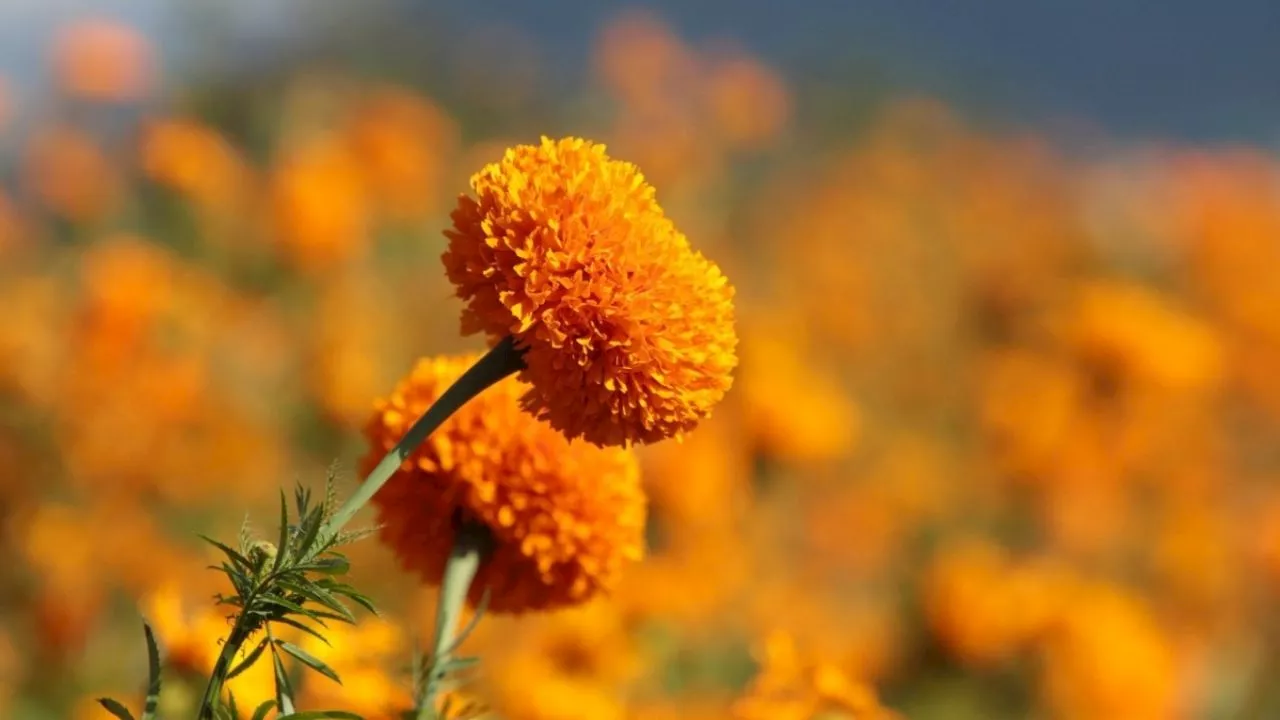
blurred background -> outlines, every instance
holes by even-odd
[[[271,534],[278,487],[321,483],[331,466],[348,488],[370,408],[421,355],[471,350],[439,260],[449,210],[471,174],[512,144],[575,133],[640,166],[684,231],[738,286],[742,364],[729,400],[691,439],[643,451],[651,505],[650,555],[610,601],[552,616],[486,620],[468,648],[484,658],[472,692],[509,720],[821,717],[799,700],[759,715],[760,672],[797,697],[823,697],[830,672],[917,720],[1226,720],[1280,717],[1280,375],[1280,88],[1265,68],[1280,66],[1280,7],[1264,0],[1206,3],[978,3],[962,10],[921,2],[647,4],[291,0],[170,3],[9,0],[0,4],[0,533],[0,717],[103,718],[92,699],[105,693],[136,702],[147,671],[138,613],[152,620],[166,649],[168,717],[187,717],[228,626],[210,599],[220,588],[196,533],[232,540],[244,520]],[[406,670],[415,640],[432,627],[433,598],[371,540],[353,548],[355,582],[387,610],[317,648],[347,682],[306,681],[303,707],[338,707],[384,718],[408,696]],[[250,670],[232,686],[250,708],[270,694],[270,676]]]

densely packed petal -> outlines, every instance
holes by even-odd
[[[653,442],[691,430],[728,391],[737,362],[732,289],[718,267],[693,249],[656,202],[654,191],[634,165],[608,158],[604,146],[573,138],[554,141],[544,137],[540,145],[517,146],[471,178],[475,197],[462,196],[454,213],[444,265],[465,306],[463,333],[485,332],[493,341],[512,334],[526,355],[524,407],[568,436],[603,445]]]
[[[637,461],[631,451],[621,448],[599,448],[584,442],[573,442],[521,410],[518,400],[528,387],[510,377],[479,395],[457,412],[416,451],[374,499],[382,526],[381,537],[396,553],[403,566],[438,584],[461,522],[481,523],[495,540],[471,587],[471,599],[476,601],[489,590],[488,610],[511,613],[576,605],[613,587],[626,563],[641,558],[646,509]],[[477,358],[464,355],[423,360],[389,397],[379,401],[365,431],[371,447],[363,463],[366,472],[398,442],[408,428]]]

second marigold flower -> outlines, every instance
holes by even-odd
[[[603,146],[573,137],[555,141],[544,137],[540,144],[514,147],[471,179],[475,197],[460,197],[443,262],[459,296],[468,303],[463,316],[463,333],[485,332],[494,341],[510,335],[524,352],[525,369],[521,377],[531,385],[522,400],[525,407],[571,438],[581,437],[601,446],[646,443],[684,434],[708,414],[729,389],[738,339],[733,326],[733,289],[717,266],[693,249],[656,202],[654,191],[634,165],[609,158]]]
[[[467,403],[421,445],[374,498],[382,526],[381,535],[406,567],[431,583],[439,583],[459,529],[465,522],[485,526],[493,541],[470,588],[473,603],[488,589],[490,611],[511,612],[552,609],[581,603],[614,586],[624,565],[642,557],[646,507],[637,460],[631,451],[573,442],[520,409],[518,399],[528,387],[509,377]],[[365,432],[371,447],[362,464],[366,472],[395,445],[415,419],[477,360],[476,355],[423,360],[389,397],[379,401]]]

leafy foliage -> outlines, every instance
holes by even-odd
[[[334,682],[342,682],[337,673],[321,660],[295,644],[275,637],[271,630],[273,623],[295,628],[328,644],[323,632],[331,622],[356,623],[355,606],[377,614],[370,599],[340,578],[348,572],[350,564],[336,548],[367,536],[372,530],[328,532],[327,527],[337,505],[332,470],[327,477],[324,495],[317,501],[308,487],[295,487],[291,517],[289,500],[282,490],[280,500],[279,529],[275,543],[253,538],[247,519],[240,531],[236,548],[209,537],[202,538],[222,552],[224,559],[214,569],[226,575],[233,590],[230,594],[215,596],[218,605],[233,609],[233,624],[206,688],[199,715],[202,720],[235,720],[241,717],[233,696],[222,692],[225,683],[254,665],[269,651],[274,671],[276,698],[255,707],[251,717],[258,720],[278,709],[281,718],[334,718],[359,720],[359,716],[345,711],[299,711],[295,708],[292,683],[285,665],[286,657]],[[119,720],[155,720],[161,686],[159,649],[150,626],[143,623],[148,648],[149,682],[143,714],[137,719],[121,702],[104,697],[98,702]],[[236,659],[254,638],[260,638],[244,656]]]
[[[295,713],[292,685],[284,664],[285,656],[336,682],[342,682],[335,671],[303,649],[271,635],[271,624],[287,625],[326,642],[323,632],[329,622],[356,623],[353,605],[377,614],[370,599],[339,578],[349,570],[349,561],[336,548],[369,535],[371,530],[327,532],[328,523],[337,506],[333,471],[329,472],[323,497],[316,501],[310,489],[299,485],[294,490],[292,519],[288,497],[281,491],[278,535],[275,543],[253,538],[247,519],[242,527],[236,549],[209,537],[203,538],[226,556],[216,569],[226,575],[234,592],[216,597],[219,605],[235,609],[235,622],[206,690],[201,717],[207,717],[219,703],[224,681],[244,671],[270,649],[276,683],[276,707],[288,717]],[[251,638],[266,634],[241,661],[233,667],[230,661]],[[354,717],[349,714],[314,717]]]

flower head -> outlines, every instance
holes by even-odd
[[[684,434],[706,416],[730,387],[737,341],[733,323],[733,289],[716,265],[693,250],[656,202],[654,191],[634,165],[608,158],[604,146],[573,138],[555,141],[544,138],[539,146],[517,146],[471,178],[476,197],[462,196],[454,213],[444,265],[464,302],[463,333],[485,332],[493,341],[511,335],[525,352],[522,378],[530,384],[522,400],[524,407],[572,439],[580,437],[599,445],[646,443]]]
[[[427,439],[375,497],[385,542],[393,548],[404,566],[431,582],[439,582],[460,522],[486,525],[494,541],[471,586],[471,600],[477,603],[487,587],[490,592],[488,609],[498,612],[518,612],[576,605],[613,586],[624,563],[641,558],[646,509],[636,457],[628,450],[574,443],[521,410],[517,400],[528,388],[510,377],[467,403]],[[365,432],[372,446],[363,463],[366,472],[392,448],[418,416],[475,362],[476,356],[423,359],[388,399],[380,400]]]
[[[848,718],[852,720],[902,720],[899,714],[882,706],[871,686],[847,676],[842,669],[830,663],[815,660],[800,653],[792,636],[776,631],[766,638],[760,656],[761,671],[734,706],[731,714],[737,720],[818,720],[822,718]]]

